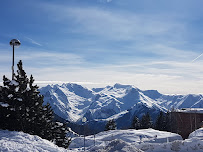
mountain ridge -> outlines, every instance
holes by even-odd
[[[132,85],[128,85],[116,84],[112,86],[107,86],[103,88],[97,88],[89,89],[80,85],[72,83],[66,83],[68,84],[56,85],[50,85],[40,88],[39,90],[44,97],[45,104],[49,102],[53,109],[55,114],[68,121],[74,123],[78,124],[82,124],[81,118],[86,117],[88,122],[100,121],[104,122],[112,118],[116,119],[118,127],[122,128],[124,124],[129,126],[132,120],[135,115],[140,118],[144,113],[149,112],[153,120],[156,118],[157,114],[161,111],[165,112],[173,108],[203,108],[203,97],[201,94],[199,95],[190,94],[186,95],[165,95],[160,93],[156,90],[141,90],[136,87]]]

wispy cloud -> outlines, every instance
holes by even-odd
[[[21,47],[15,50],[15,61],[16,63],[20,60],[33,67],[43,67],[50,66],[54,67],[67,66],[81,65],[81,64],[85,63],[85,59],[81,56],[73,53],[64,52],[60,52],[54,51],[51,52],[45,49],[40,49],[30,48],[23,46],[21,46]],[[2,67],[6,64],[7,64],[11,63],[12,59],[12,52],[10,49],[9,51],[10,47],[8,47],[0,49],[1,54],[3,54],[0,57],[0,66]]]
[[[42,51],[44,52],[39,52],[39,50],[36,52],[19,52],[17,55],[17,59],[27,60],[31,61],[35,61],[39,63],[39,62],[45,64],[53,65],[53,64],[57,65],[66,64],[70,64],[72,65],[77,64],[81,64],[83,61],[82,57],[81,57],[78,55],[69,53],[55,52],[50,52]]]
[[[71,14],[75,19],[76,23],[79,23],[80,27],[78,27],[79,32],[86,32],[89,34],[101,36],[107,39],[118,40],[134,40],[142,38],[144,36],[152,36],[163,35],[167,33],[176,29],[183,29],[182,25],[174,21],[172,22],[166,21],[164,18],[151,15],[151,16],[142,15],[126,12],[122,13],[114,11],[108,11],[95,8],[69,8],[68,11],[70,16]]]
[[[100,2],[107,2],[108,3],[113,1],[111,0],[97,0]]]
[[[111,10],[100,9],[96,7],[80,7],[74,6],[71,7],[59,5],[46,5],[45,10],[49,11],[50,19],[51,19],[57,22],[64,22],[73,24],[75,28],[70,30],[74,31],[73,32],[100,36],[106,39],[117,40],[134,40],[142,38],[144,36],[152,36],[169,34],[171,30],[171,32],[176,32],[176,36],[180,31],[184,30],[184,25],[171,18],[165,18],[165,16],[157,15],[140,14],[132,12],[125,11]],[[56,17],[50,17],[54,15]]]
[[[201,68],[202,62],[195,62],[192,64],[188,62],[168,61],[160,61],[142,62],[138,62],[130,64],[110,65],[96,65],[95,67],[91,67],[78,65],[73,63],[68,66],[62,66],[57,64],[58,60],[63,60],[61,57],[68,54],[59,54],[58,57],[56,53],[48,54],[44,53],[41,55],[37,53],[32,56],[34,56],[33,60],[26,55],[22,56],[25,60],[24,64],[24,68],[28,75],[33,74],[37,84],[41,86],[48,84],[62,83],[71,82],[78,83],[88,87],[102,87],[106,85],[112,85],[117,82],[125,84],[131,84],[136,86],[142,89],[156,89],[163,93],[176,93],[180,94],[191,93],[200,93],[201,88],[203,89],[201,84],[203,84],[202,77],[202,72]],[[43,60],[46,56],[58,58],[57,61],[51,59],[46,63],[54,62],[48,66],[34,66],[39,60],[35,60],[40,56],[44,56],[40,59]],[[5,74],[9,77],[11,72],[9,72],[4,69],[1,74]],[[32,62],[32,65],[29,63]]]
[[[32,39],[28,37],[25,37],[27,40],[33,44],[40,46],[41,46],[43,45],[39,43]]]
[[[176,73],[179,69],[174,69],[172,73],[170,74],[161,71],[163,69],[156,69],[156,71],[149,71],[146,67],[147,72],[146,73],[128,70],[129,71],[121,71],[114,69],[101,68],[97,69],[85,68],[78,68],[73,71],[70,69],[63,67],[63,69],[57,69],[53,68],[47,69],[40,69],[32,70],[32,73],[37,80],[49,80],[56,81],[60,79],[62,83],[63,82],[92,82],[90,83],[83,83],[84,86],[91,86],[102,87],[106,85],[112,85],[117,82],[125,84],[129,84],[134,85],[141,89],[156,89],[163,93],[176,93],[180,94],[191,93],[200,93],[201,89],[197,89],[197,87],[202,88],[201,85],[203,81],[200,79],[193,79],[189,76],[178,75],[181,73]],[[189,72],[193,72],[190,69],[188,73],[189,74]],[[193,73],[192,76],[197,75]],[[60,75],[62,71],[63,75]]]

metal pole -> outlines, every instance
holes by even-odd
[[[13,56],[12,69],[12,80],[14,80],[14,43],[13,45]]]
[[[94,134],[94,147],[95,145],[95,132]]]
[[[84,131],[83,129],[84,133],[84,152],[85,150],[85,123],[87,119],[85,118],[87,117],[83,117],[82,119],[83,125],[84,129],[83,127]]]
[[[84,152],[85,150],[85,123],[84,125]]]

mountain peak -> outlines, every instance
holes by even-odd
[[[112,87],[119,89],[121,88],[126,89],[130,89],[134,87],[131,85],[125,85],[117,83]]]
[[[141,92],[145,93],[144,94],[152,99],[156,99],[160,97],[162,94],[161,94],[156,90],[146,90]]]
[[[83,87],[81,85],[74,83],[64,83],[60,86],[64,87],[68,87],[66,88],[71,87]]]

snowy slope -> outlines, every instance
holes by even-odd
[[[142,93],[140,89],[133,87],[135,86],[126,85],[116,84],[113,86],[108,86],[102,89],[93,89],[93,91],[96,90],[97,94],[98,94],[95,99],[90,106],[88,110],[84,116],[89,120],[93,120],[104,119],[108,120],[111,119],[115,119],[117,124],[118,129],[119,128],[126,128],[130,127],[132,119],[133,119],[134,115],[136,115],[140,117],[147,112],[150,112],[151,115],[154,119],[160,111],[162,111],[166,112],[167,110],[163,107],[159,106],[156,101],[153,100]],[[100,127],[102,131],[102,129],[104,128]]]
[[[199,128],[201,129],[198,129],[194,131],[191,133],[190,134],[188,138],[190,139],[193,138],[199,138],[203,139],[203,128]]]
[[[10,131],[4,130],[0,130],[0,151],[3,152],[68,152],[68,150],[59,147],[49,141],[48,141],[37,136],[31,135],[21,132]]]
[[[203,152],[203,129],[201,128],[190,134],[190,138],[183,141],[180,135],[168,132],[158,131],[153,129],[131,130],[133,129],[123,130],[114,130],[102,132],[95,135],[95,146],[94,143],[94,137],[93,135],[85,137],[86,147],[86,151],[93,152],[154,152],[193,152],[191,151],[199,152]],[[74,137],[70,146],[68,150],[58,147],[52,143],[48,141],[37,136],[31,135],[21,132],[2,130],[0,130],[0,151],[3,152],[77,152],[84,151],[84,137]]]
[[[150,108],[154,108],[158,110],[164,110],[166,109],[158,105],[155,101],[150,98],[146,96],[138,89],[132,86],[128,85],[124,85],[116,84],[112,87],[108,86],[104,88],[100,89],[95,89],[91,90],[76,84],[64,84],[60,86],[58,85],[49,85],[40,89],[41,94],[44,95],[44,99],[45,103],[49,102],[54,110],[56,114],[65,119],[75,122],[80,119],[86,114],[88,119],[106,119],[112,116],[127,110],[133,109],[137,104],[143,103],[143,106]]]
[[[97,134],[95,136],[96,145],[99,145],[103,143],[111,141],[116,139],[120,139],[128,143],[138,143],[136,144],[145,143],[163,143],[168,141],[181,140],[182,140],[182,137],[180,135],[173,133],[155,130],[153,129],[142,129],[138,130],[132,129],[128,129],[126,130],[114,130],[104,131]],[[84,146],[83,141],[83,137],[77,137],[72,139],[72,144],[71,142],[70,148],[77,148],[82,147]],[[94,143],[94,135],[91,135],[86,137],[86,145],[87,147],[91,147]]]
[[[190,139],[182,140],[181,136],[180,135],[168,132],[153,130],[155,129],[147,129],[135,130],[129,129],[127,130],[113,130],[109,131],[101,132],[95,135],[95,147],[94,144],[94,136],[86,136],[85,139],[86,150],[92,152],[148,152],[191,152],[193,151],[198,152],[202,152],[203,150],[203,136],[202,129],[198,129],[196,132],[196,136],[193,132]],[[70,149],[74,151],[75,150],[82,151],[84,146],[84,138],[82,137],[75,137],[77,138],[73,138],[73,140],[69,148]]]
[[[146,91],[142,91],[143,93],[155,101],[161,106],[167,108],[165,109],[170,109],[174,108],[178,109],[183,108],[203,108],[203,96],[201,94],[197,95],[193,94],[183,95],[164,95],[159,93],[158,91],[154,90],[148,90]]]
[[[95,135],[95,145],[97,146],[94,146],[94,137],[93,135],[89,136],[86,137],[86,149],[90,151],[95,151],[99,149],[107,150],[106,146],[111,146],[109,149],[113,149],[115,147],[112,147],[112,143],[113,142],[117,143],[118,145],[114,145],[117,149],[118,147],[116,146],[120,145],[121,146],[122,144],[125,150],[127,148],[134,149],[136,152],[137,150],[138,145],[145,143],[149,144],[152,143],[163,143],[169,141],[182,140],[181,136],[177,134],[167,132],[159,131],[152,129],[143,129],[139,130],[130,129],[126,130],[113,130],[101,132]],[[72,142],[69,148],[73,150],[82,148],[84,145],[84,141],[83,137],[75,137],[77,138],[73,138]],[[119,141],[116,140],[119,139]]]
[[[62,118],[68,120],[72,122],[75,122],[83,116],[87,110],[90,105],[92,101],[92,97],[94,97],[92,91],[82,87],[82,86],[75,84],[64,84],[60,86],[58,85],[49,85],[40,89],[40,93],[45,96],[44,97],[45,104],[48,103],[51,105],[55,113],[56,114]]]

